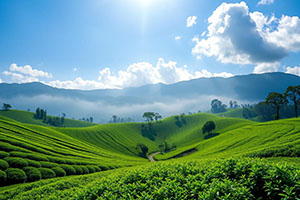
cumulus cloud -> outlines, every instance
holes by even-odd
[[[179,36],[175,36],[174,40],[175,39],[176,40],[180,40],[182,38]]]
[[[110,68],[105,68],[99,71],[98,81],[85,80],[79,77],[72,81],[60,81],[58,80],[45,83],[51,86],[60,88],[77,89],[96,89],[113,88],[118,89],[128,87],[136,87],[148,84],[155,84],[159,83],[170,84],[181,81],[204,77],[223,77],[227,78],[233,76],[233,74],[225,72],[219,73],[212,73],[205,70],[193,72],[189,70],[189,69],[186,65],[182,67],[177,66],[177,63],[172,61],[166,62],[161,57],[155,66],[147,62],[143,62],[135,63],[131,65],[125,70],[121,70],[116,74],[112,73]]]
[[[267,5],[275,3],[274,2],[274,0],[260,0],[257,5]]]
[[[0,79],[0,84],[3,82],[1,78]]]
[[[300,76],[300,64],[299,66],[291,67],[287,67],[286,72],[287,73],[294,74]]]
[[[221,63],[246,64],[257,64],[274,63],[287,56],[290,51],[296,52],[300,50],[300,21],[299,17],[283,16],[279,19],[274,16],[268,17],[259,12],[250,12],[245,2],[232,4],[228,3],[222,3],[213,13],[208,19],[208,32],[205,38],[196,37],[192,40],[196,43],[191,53],[200,59],[202,55],[209,56],[215,56]]]
[[[187,18],[187,22],[186,27],[191,27],[196,24],[197,17],[195,16],[190,16]]]
[[[274,62],[276,63],[261,63],[256,66],[255,67],[253,73],[259,74],[263,73],[272,72],[277,72],[280,65],[280,63],[278,62]]]
[[[39,81],[38,77],[47,78],[51,78],[52,76],[50,73],[35,69],[34,69],[29,65],[25,65],[24,67],[20,66],[19,67],[14,63],[10,65],[9,70],[10,71],[3,71],[2,74],[3,74],[10,77],[13,82],[22,83],[32,82],[36,82]]]
[[[10,65],[9,70],[13,72],[19,72],[19,73],[27,75],[31,77],[39,77],[52,78],[52,75],[50,73],[42,71],[43,70],[31,69],[33,68],[29,65],[25,65],[24,67],[20,66],[18,68],[17,64],[14,63]]]

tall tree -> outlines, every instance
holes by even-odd
[[[146,119],[146,122],[147,120],[149,124],[150,123],[152,122],[154,117],[155,117],[155,113],[153,112],[145,112],[142,117]]]
[[[208,132],[209,135],[213,129],[214,130],[216,127],[214,122],[212,121],[208,121],[203,125],[202,129],[202,133],[204,133]]]
[[[7,111],[11,108],[13,107],[9,104],[3,103],[3,110],[6,111]]]
[[[300,103],[300,85],[296,86],[289,86],[286,90],[286,91],[284,95],[288,100],[294,103],[295,116],[297,119],[298,115],[298,106]]]
[[[162,119],[162,117],[159,113],[155,113],[154,117],[155,119],[155,121],[157,121],[161,119]]]
[[[286,102],[285,96],[280,93],[274,92],[270,93],[269,94],[267,97],[265,102],[266,104],[270,104],[272,107],[276,109],[276,119],[277,121],[280,117],[279,115],[280,107],[286,104],[287,100]]]
[[[221,104],[223,103],[219,100],[218,99],[214,99],[213,101],[212,99],[211,105],[211,109],[212,113],[218,113],[225,112],[226,110],[226,106],[225,104]]]

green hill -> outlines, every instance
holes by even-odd
[[[33,124],[45,126],[51,126],[47,124],[42,122],[42,120],[36,119],[34,117],[34,113],[32,112],[17,110],[10,110],[6,111],[0,110],[0,115],[3,116],[13,119],[19,122],[30,124]],[[65,118],[64,125],[66,127],[86,127],[96,125],[93,123],[84,121],[76,120]]]

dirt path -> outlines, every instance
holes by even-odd
[[[154,158],[155,155],[160,154],[160,152],[156,152],[151,154],[148,156],[148,158],[151,162],[155,162],[156,160]]]

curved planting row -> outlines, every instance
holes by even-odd
[[[0,185],[9,185],[18,183],[31,182],[43,179],[66,176],[71,175],[76,175],[87,174],[101,171],[102,170],[106,170],[107,168],[96,166],[98,165],[78,165],[60,164],[52,162],[46,161],[38,161],[25,158],[17,157],[11,157],[9,153],[0,151]]]

